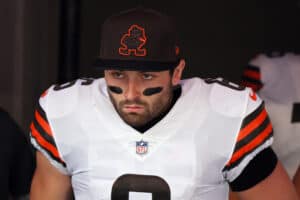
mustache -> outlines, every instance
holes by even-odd
[[[134,99],[136,100],[125,100],[120,102],[119,104],[120,106],[129,105],[137,105],[146,106],[147,104],[139,99]]]

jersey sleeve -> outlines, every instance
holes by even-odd
[[[39,150],[50,162],[53,165],[61,172],[64,174],[68,174],[66,166],[66,164],[62,158],[60,154],[59,150],[56,144],[52,129],[47,118],[47,114],[42,106],[44,103],[46,97],[43,96],[46,94],[43,94],[39,101],[39,102],[34,112],[34,115],[32,123],[30,125],[30,134],[31,142],[35,149]]]
[[[246,190],[256,185],[270,175],[274,170],[278,162],[278,160],[277,156],[271,147],[268,147],[256,155],[249,163],[243,171],[233,182],[229,182],[230,187],[232,191],[236,191],[237,192]]]
[[[263,101],[253,92],[248,95],[250,95],[246,113],[241,125],[240,128],[232,155],[230,159],[223,170],[225,179],[229,182],[234,181],[243,171],[251,161],[254,158],[261,152],[265,149],[271,146],[273,141],[273,128],[265,108]]]

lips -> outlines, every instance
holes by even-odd
[[[140,105],[124,105],[123,110],[123,111],[128,113],[137,112],[135,113],[140,112],[144,110],[144,107]]]

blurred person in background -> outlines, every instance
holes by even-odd
[[[34,163],[34,155],[30,147],[29,142],[23,132],[11,116],[4,110],[0,108],[0,128],[1,132],[0,134],[1,138],[0,153],[1,153],[0,160],[1,165],[0,176],[0,200],[25,200],[29,199],[29,192],[35,164]]]

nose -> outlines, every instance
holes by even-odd
[[[131,81],[128,81],[128,85],[127,89],[126,89],[124,94],[126,99],[131,100],[133,100],[137,98],[141,95],[141,92],[139,90],[139,83],[133,80],[129,80]]]

